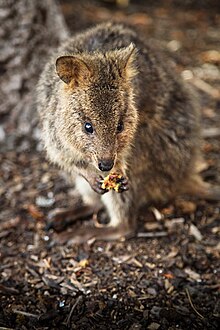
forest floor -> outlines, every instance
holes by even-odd
[[[140,215],[140,230],[137,236],[125,241],[105,242],[92,239],[85,243],[75,245],[64,237],[74,236],[75,226],[84,226],[85,230],[90,220],[74,224],[57,232],[51,229],[47,230],[47,214],[54,208],[67,207],[77,202],[77,197],[73,187],[69,185],[62,172],[48,163],[38,143],[31,137],[20,137],[15,135],[10,137],[1,144],[0,167],[0,329],[131,329],[219,329],[220,311],[220,225],[220,202],[208,202],[203,200],[180,198],[164,207],[152,208]],[[144,0],[123,9],[110,4],[98,6],[93,2],[62,1],[62,9],[69,28],[73,32],[104,20],[112,18],[132,24],[147,38],[152,39],[170,52],[175,60],[175,69],[191,84],[198,89],[201,99],[202,121],[205,137],[202,149],[207,163],[203,173],[207,181],[220,185],[220,41],[220,15],[216,9],[208,8],[192,9],[174,6],[143,6]]]

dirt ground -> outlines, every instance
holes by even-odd
[[[32,137],[9,136],[5,140],[2,132],[0,132],[0,233],[0,329],[127,329],[131,330],[138,329],[219,329],[220,311],[219,291],[220,287],[220,225],[220,202],[208,202],[203,200],[181,199],[162,207],[152,208],[140,214],[140,229],[137,236],[125,241],[109,242],[90,240],[86,243],[76,244],[66,238],[73,237],[76,226],[84,226],[85,230],[91,220],[85,221],[62,228],[57,232],[47,227],[49,211],[55,208],[72,206],[78,199],[73,187],[69,184],[62,172],[48,163],[38,141]],[[202,122],[205,139],[203,145],[203,150],[207,163],[203,171],[206,180],[220,185],[220,11],[216,1],[201,2],[199,7],[196,1],[187,1],[187,6],[177,6],[182,1],[159,1],[156,6],[154,1],[134,1],[122,8],[123,1],[118,1],[118,7],[111,1],[61,1],[61,7],[69,28],[73,32],[104,20],[112,18],[132,24],[148,38],[161,45],[170,52],[177,72],[198,90],[201,98]]]

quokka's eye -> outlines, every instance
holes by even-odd
[[[93,131],[93,127],[91,123],[90,122],[86,122],[84,125],[85,131],[90,134],[92,134],[94,130]]]
[[[121,120],[118,124],[117,129],[118,134],[119,133],[123,131],[124,127],[123,123]]]

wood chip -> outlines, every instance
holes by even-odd
[[[219,137],[220,135],[220,127],[210,127],[208,128],[204,128],[202,131],[202,135],[204,138],[208,138]]]
[[[0,222],[0,232],[1,232],[17,227],[19,225],[20,221],[21,220],[19,216],[16,217],[6,221]]]
[[[44,216],[43,212],[42,212],[38,209],[36,205],[32,204],[28,204],[30,205],[27,205],[27,209],[29,213],[33,218],[38,220],[39,218],[39,220],[44,218]]]
[[[194,271],[189,268],[185,268],[184,271],[189,277],[190,279],[195,280],[197,281],[201,279],[200,275]]]
[[[117,263],[119,264],[124,263],[130,260],[133,256],[131,255],[124,255],[117,257],[113,257],[112,260]]]
[[[139,268],[143,268],[142,262],[141,264],[136,258],[132,258],[129,263],[132,263],[136,265],[134,266],[137,266]]]
[[[160,328],[160,324],[156,323],[157,322],[153,322],[146,328],[149,330],[156,330]]]
[[[196,240],[200,241],[204,238],[203,237],[201,233],[198,229],[194,224],[191,224],[189,230],[189,234],[195,237]]]
[[[144,228],[148,231],[151,231],[161,229],[161,224],[155,221],[156,222],[147,222],[144,224]]]
[[[157,221],[161,221],[164,217],[162,213],[156,208],[154,207],[152,207],[150,208],[155,217],[155,218]]]
[[[207,50],[209,51],[202,52],[201,55],[201,59],[206,62],[213,63],[220,63],[220,52],[216,50]]]
[[[220,91],[201,79],[197,78],[194,77],[190,82],[196,87],[202,91],[209,95],[213,98],[215,99],[219,99],[220,97]]]
[[[78,262],[79,267],[85,268],[86,267],[89,265],[89,260],[87,259],[84,259],[80,260],[79,264]]]

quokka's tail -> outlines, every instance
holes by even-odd
[[[212,185],[211,184],[204,181],[203,180],[200,175],[195,175],[189,179],[184,187],[184,191],[183,189],[184,194],[186,194],[197,197],[203,199],[213,201],[220,201],[220,186],[216,186]]]

